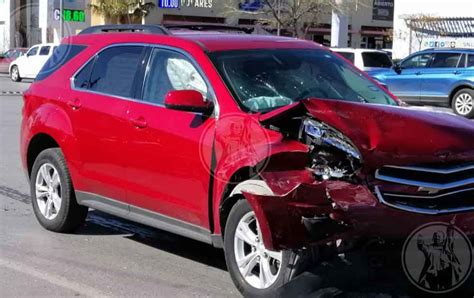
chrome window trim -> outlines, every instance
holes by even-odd
[[[156,44],[142,43],[117,43],[115,44],[109,45],[101,49],[80,66],[73,74],[70,78],[70,86],[71,90],[94,94],[98,95],[102,95],[118,99],[130,101],[144,104],[152,106],[165,107],[164,105],[148,102],[141,99],[133,98],[129,97],[125,97],[114,95],[98,91],[93,91],[88,89],[78,88],[74,85],[75,78],[78,74],[88,63],[94,59],[99,56],[99,54],[106,50],[114,47],[131,46],[138,46],[146,48],[151,48],[152,50],[156,48],[174,51],[184,55],[188,58],[195,67],[206,83],[212,97],[211,99],[214,103],[214,117],[218,119],[219,111],[220,111],[216,96],[213,88],[208,79],[204,74],[198,63],[195,60],[190,54],[183,50],[170,46]],[[145,80],[148,70],[149,63],[151,55],[146,59],[147,67],[145,71],[143,83],[144,85]],[[202,114],[200,113],[193,113],[196,114]]]
[[[388,202],[384,199],[380,190],[376,185],[375,192],[377,197],[380,203],[389,207],[400,210],[415,213],[429,215],[436,215],[454,213],[466,212],[474,210],[474,206],[468,207],[463,207],[447,209],[440,209],[436,210],[432,209],[419,208],[410,206],[399,205]]]

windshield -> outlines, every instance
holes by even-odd
[[[268,111],[304,99],[314,97],[319,98],[379,104],[397,105],[396,101],[380,88],[347,62],[328,51],[322,50],[298,50],[278,49],[276,50],[252,50],[219,52],[211,54],[211,58],[226,83],[241,107],[249,111],[256,112]]]
[[[362,55],[363,60],[364,64],[364,67],[374,67],[389,68],[392,66],[392,62],[388,55],[389,54],[377,52],[363,52]]]

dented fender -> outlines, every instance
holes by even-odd
[[[286,249],[296,249],[311,245],[350,229],[352,223],[346,212],[357,209],[371,208],[377,204],[376,199],[366,187],[341,181],[315,181],[309,169],[300,171],[276,172],[265,172],[261,174],[264,184],[273,192],[269,193],[258,193],[258,189],[244,189],[242,193],[252,207],[259,223],[265,245],[269,249],[277,250]],[[316,225],[321,227],[314,229],[310,225]]]

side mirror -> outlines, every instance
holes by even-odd
[[[400,64],[399,63],[395,63],[392,68],[393,68],[393,69],[397,74],[401,74],[402,70],[402,68]]]
[[[4,59],[5,58],[5,54],[0,54],[0,59]]]
[[[213,112],[214,107],[212,102],[205,101],[203,95],[199,92],[195,90],[175,90],[167,93],[164,103],[167,108],[176,110],[193,112],[197,113],[201,113],[209,115]]]

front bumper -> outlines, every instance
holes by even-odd
[[[313,181],[309,178],[297,179],[298,175],[285,173],[275,174],[268,173],[262,177],[274,192],[273,196],[255,194],[247,192],[242,193],[255,211],[266,247],[273,250],[290,249],[297,249],[337,239],[382,238],[405,239],[418,227],[426,223],[441,222],[454,224],[470,237],[474,236],[474,211],[438,215],[422,214],[393,208],[382,203],[374,192],[365,185],[358,185],[343,181]]]

